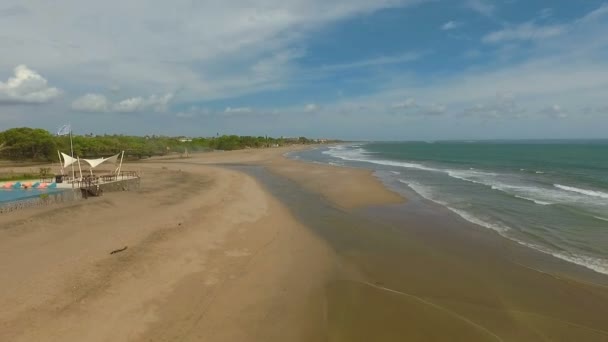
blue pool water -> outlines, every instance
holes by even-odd
[[[26,189],[28,190],[20,189],[0,189],[0,204],[5,204],[6,202],[10,202],[15,201],[38,197],[42,194],[47,194],[56,193],[63,190],[57,189]]]

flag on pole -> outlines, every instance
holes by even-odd
[[[67,124],[63,126],[57,131],[57,136],[60,136],[69,135],[71,131],[71,125],[69,124]]]

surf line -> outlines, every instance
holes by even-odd
[[[510,262],[521,267],[552,277],[558,280],[567,281],[571,282],[584,284],[594,286],[605,288],[608,288],[608,285],[605,285],[593,282],[586,281],[569,277],[561,277],[553,273],[544,271],[539,269],[528,266],[518,262],[511,260],[507,260]],[[580,266],[582,265],[575,264],[574,265]]]
[[[452,316],[457,318],[474,327],[491,336],[497,340],[503,342],[501,338],[486,328],[472,321],[467,318],[452,311],[446,308],[429,301],[417,296],[403,292],[384,287],[379,285],[368,282],[362,281],[354,281],[360,283],[379,290],[388,292],[408,297],[424,304],[445,312]]]

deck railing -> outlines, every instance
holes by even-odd
[[[91,174],[84,175],[82,179],[78,178],[73,178],[69,175],[63,175],[63,183],[72,184],[72,183],[77,187],[81,187],[88,186],[96,184],[116,181],[135,178],[139,178],[139,174],[135,171],[122,171],[118,174],[114,174],[90,175]],[[51,178],[47,179],[42,180],[48,183],[54,182],[54,179]]]

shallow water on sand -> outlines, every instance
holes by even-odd
[[[486,230],[473,228],[465,221],[454,221],[451,212],[440,212],[421,201],[409,201],[404,205],[375,208],[354,212],[338,209],[318,194],[306,191],[296,183],[273,174],[260,167],[238,167],[254,177],[292,211],[293,215],[328,243],[337,254],[334,277],[328,282],[325,291],[328,336],[331,341],[371,341],[432,340],[493,341],[502,340],[535,341],[541,339],[600,341],[608,338],[608,332],[604,331],[608,309],[608,287],[583,283],[570,278],[559,278],[521,264],[531,258],[554,259],[509,241]]]

